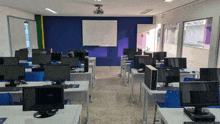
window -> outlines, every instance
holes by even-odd
[[[28,22],[24,22],[24,26],[26,38],[26,46],[28,50],[29,51],[31,50],[30,46],[31,46],[29,38],[29,27]],[[27,53],[31,54],[30,53],[30,52]],[[28,57],[29,56],[31,55],[28,55]]]
[[[203,19],[205,20],[201,20],[186,22],[184,24],[184,28],[183,45],[186,46],[196,47],[200,48],[209,49],[210,45],[211,32],[212,24],[212,19]]]
[[[163,42],[166,43],[173,44],[177,44],[178,38],[179,26],[179,22],[178,24],[172,25],[164,25],[164,37]]]

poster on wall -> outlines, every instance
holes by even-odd
[[[162,28],[158,29],[157,34],[157,42],[160,42],[161,34],[162,33],[161,29]]]

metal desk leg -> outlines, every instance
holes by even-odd
[[[126,64],[125,67],[123,71],[123,81],[126,86],[127,86],[126,81]]]
[[[88,88],[87,95],[87,121],[86,119],[87,123],[88,124],[90,124],[89,111],[89,90]]]
[[[133,95],[133,91],[134,85],[133,80],[133,76],[130,78],[132,78],[131,85],[132,83],[131,92],[131,98],[134,103],[136,101]]]
[[[128,73],[128,85],[130,82],[129,83],[130,78],[130,70]]]
[[[146,96],[146,90],[144,88],[144,99],[143,112],[143,121],[142,119],[143,124],[147,124],[146,113],[146,103],[147,105]]]
[[[142,90],[142,83],[140,81],[140,92],[139,101],[141,104],[141,100],[142,92],[141,94]]]

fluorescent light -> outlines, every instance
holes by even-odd
[[[172,2],[174,0],[164,0],[164,2]]]
[[[45,10],[49,11],[55,14],[56,14],[58,13],[48,8],[45,8]]]
[[[93,0],[96,1],[102,1],[100,0]]]

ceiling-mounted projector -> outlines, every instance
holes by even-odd
[[[100,7],[102,7],[104,5],[96,4],[95,7],[98,7],[94,12],[94,14],[104,14],[104,12]]]

